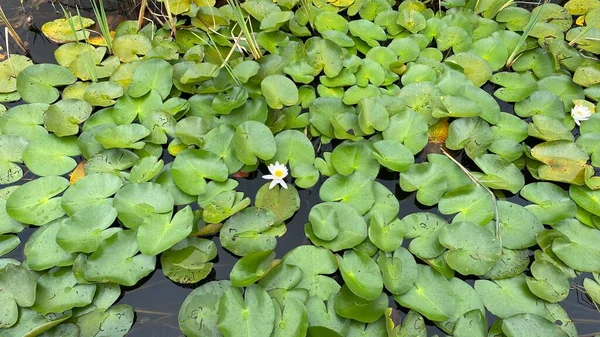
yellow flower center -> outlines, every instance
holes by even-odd
[[[278,178],[282,178],[284,175],[284,171],[280,169],[276,170],[275,170],[273,174],[274,174],[274,176]]]

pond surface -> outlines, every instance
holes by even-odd
[[[186,286],[173,283],[162,274],[159,260],[156,270],[133,288],[122,287],[122,296],[118,303],[133,305],[136,314],[136,321],[128,336],[137,337],[164,336],[183,336],[179,330],[177,317],[181,304],[189,293],[201,284],[214,280],[229,279],[229,274],[233,266],[238,259],[222,248],[218,236],[213,238],[219,248],[213,271],[207,278],[200,283]],[[45,38],[36,28],[40,28],[45,22],[63,17],[60,6],[49,1],[38,0],[26,1],[23,8],[18,0],[3,0],[3,8],[6,14],[13,22],[18,33],[29,45],[32,60],[36,63],[55,63],[53,53],[58,46]],[[560,303],[575,323],[580,336],[593,336],[600,333],[600,313],[586,297],[581,287],[584,274],[571,281],[572,289],[567,299]],[[287,221],[287,233],[278,240],[276,250],[277,258],[283,257],[287,252],[300,245],[311,244],[304,234],[304,225],[308,220],[308,212],[314,204],[321,202],[318,193],[318,187],[326,179],[322,176],[317,186],[309,190],[299,190],[301,205],[300,209],[291,220]],[[436,208],[427,207],[420,204],[415,200],[415,194],[403,192],[398,185],[398,174],[382,173],[377,180],[393,192],[400,202],[400,218],[417,211],[427,211],[437,213],[443,217],[448,217],[438,213]],[[257,191],[266,182],[260,177],[268,171],[262,166],[259,171],[246,178],[236,178],[240,183],[238,190],[253,199]],[[107,12],[114,24],[126,17],[136,17],[135,9],[121,9]],[[6,257],[24,260],[23,244]],[[36,228],[28,228],[18,235],[24,244]],[[441,336],[446,335],[434,326],[429,325],[429,336],[437,333]],[[512,112],[512,105],[500,101],[501,111]],[[528,203],[517,196],[507,197],[510,202],[525,204]],[[33,17],[32,25],[28,30],[26,23],[29,14]],[[35,177],[29,172],[21,181],[26,181]],[[93,13],[83,10],[82,16],[93,17]],[[331,151],[330,146],[322,146],[319,151]],[[169,162],[171,158],[165,150],[164,162]],[[390,296],[390,307],[398,306]],[[494,90],[493,86],[489,84],[483,89]],[[5,46],[4,37],[0,37],[1,46]],[[426,156],[422,153],[415,161],[421,160]],[[471,162],[463,162],[463,166],[470,167]],[[16,47],[11,47],[12,52],[17,51]],[[7,106],[13,106],[20,103],[12,103]],[[192,207],[199,207],[195,202]]]

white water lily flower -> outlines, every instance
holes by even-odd
[[[283,188],[287,189],[287,184],[283,179],[288,175],[288,171],[287,167],[283,164],[277,163],[268,165],[269,172],[272,174],[268,175],[263,175],[262,178],[267,179],[273,179],[269,186],[269,189],[272,189],[275,185],[280,184]]]
[[[583,105],[575,105],[573,109],[571,111],[571,115],[577,125],[579,126],[581,121],[583,121],[587,120],[591,117],[592,113],[590,109],[587,107]]]

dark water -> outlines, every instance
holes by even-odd
[[[173,283],[165,277],[159,268],[133,288],[123,288],[122,296],[118,302],[134,306],[136,314],[136,321],[128,336],[134,337],[169,336],[183,336],[178,327],[177,315],[182,302],[194,288],[207,281],[228,279],[232,267],[238,259],[220,247],[219,238],[215,237],[219,249],[218,256],[215,261],[214,269],[207,279],[193,286],[184,286]],[[18,34],[29,44],[31,57],[35,63],[54,63],[53,53],[57,46],[35,31],[35,27],[40,28],[47,21],[63,17],[60,6],[44,0],[25,0],[25,7],[21,7],[19,0],[0,0],[1,5],[8,17],[12,19]],[[567,299],[561,304],[575,322],[580,336],[593,336],[600,333],[600,314],[580,289],[584,277],[590,275],[583,275],[571,281],[572,289]],[[313,205],[320,202],[317,187],[309,190],[299,190],[301,202],[300,210],[287,224],[287,233],[277,241],[276,255],[280,258],[293,248],[311,242],[305,237],[303,228],[308,216],[308,212]],[[378,180],[394,193],[400,202],[400,218],[412,213],[422,211],[436,212],[436,208],[430,208],[419,204],[415,199],[415,195],[403,192],[398,186],[398,174],[382,173]],[[237,188],[253,200],[257,190],[266,182],[259,177],[266,172],[262,171],[247,178],[238,178],[241,185]],[[108,5],[120,9],[107,12],[114,22],[126,17],[136,17],[135,9],[123,5],[124,1],[114,0],[118,4],[108,3]],[[23,245],[7,256],[20,260],[24,258]],[[35,229],[28,228],[19,235],[23,244]],[[509,196],[507,200],[524,205],[527,202],[517,196]],[[33,15],[33,26],[30,31],[24,23],[28,15]],[[437,332],[441,337],[445,334],[433,326],[429,326],[429,336]],[[502,111],[512,112],[512,105],[501,102]],[[81,15],[93,17],[91,12],[83,10]],[[3,33],[0,41],[1,45],[5,46]],[[17,52],[16,46],[11,46],[11,52]],[[492,85],[487,85],[486,90],[493,90]],[[317,186],[324,180],[323,176]],[[390,300],[391,306],[396,304]]]

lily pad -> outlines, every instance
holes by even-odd
[[[448,280],[429,266],[417,265],[418,273],[415,283],[406,293],[400,295],[394,296],[395,300],[403,306],[410,308],[419,312],[429,319],[436,321],[440,321],[448,319],[453,312],[455,307],[455,300],[453,288]]]
[[[89,258],[85,266],[85,278],[90,281],[103,282],[111,282],[128,286],[132,286],[155,269],[156,258],[153,256],[147,256],[142,254],[138,254],[139,250],[136,238],[136,232],[133,230],[121,230],[102,242],[98,248]]]
[[[244,336],[248,337],[260,335],[269,335],[273,330],[275,319],[275,311],[273,303],[266,291],[261,287],[257,285],[251,285],[245,289],[244,298],[237,288],[231,287],[224,291],[219,303],[218,316],[218,326],[219,330],[225,337]]]
[[[64,212],[60,206],[61,197],[55,197],[69,187],[68,179],[56,176],[49,177],[43,177],[33,180],[22,185],[10,195],[6,203],[6,212],[14,219],[22,223],[40,226],[48,223],[62,216]]]
[[[77,165],[77,161],[71,157],[77,156],[81,153],[77,143],[77,138],[73,136],[63,137],[58,137],[53,134],[49,134],[41,136],[30,142],[23,153],[23,159],[26,166],[34,173],[40,176],[52,176],[61,175],[73,170]]]
[[[60,97],[59,90],[55,87],[70,85],[76,81],[76,77],[68,69],[58,65],[50,64],[37,64],[26,68],[17,76],[17,89],[22,98],[29,103],[45,103],[50,104],[56,101]]]
[[[8,264],[0,268],[0,284],[4,290],[0,296],[0,303],[2,303],[3,313],[0,317],[0,328],[8,328],[17,323],[19,307],[25,308],[30,307],[34,304],[37,284],[33,274],[26,268],[22,266],[13,264]]]
[[[231,286],[229,281],[224,280],[220,281],[211,281],[197,288],[188,295],[181,306],[178,318],[180,330],[188,336],[199,337],[217,337],[221,335],[217,327],[219,304],[221,298],[224,292]]]
[[[217,256],[217,248],[213,241],[201,238],[188,237],[180,241],[168,250],[162,253],[160,259],[163,272],[169,279],[175,282],[185,284],[193,284],[198,282],[207,277],[213,267],[213,263],[209,262]]]
[[[271,250],[275,248],[276,242],[276,237],[268,232],[270,228],[278,224],[276,215],[268,209],[264,208],[249,207],[235,214],[229,219],[225,223],[220,232],[220,239],[223,247],[237,255],[244,256],[253,252]]]

